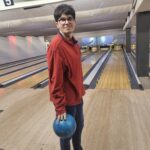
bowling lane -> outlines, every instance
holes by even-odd
[[[24,70],[17,71],[13,73],[6,75],[2,77],[0,77],[0,83],[5,81],[16,77],[30,71],[31,69],[31,71],[37,69],[46,65],[48,64],[46,62],[44,63],[39,64],[34,67],[34,66],[23,69]],[[6,73],[4,72],[12,71],[16,69],[18,69],[22,67],[25,67],[26,65],[25,63],[25,65],[13,67],[9,69],[5,69],[8,71],[4,71],[2,72],[1,70],[1,73]],[[44,58],[44,59],[36,61],[36,63],[38,63],[42,61],[43,61],[47,60]],[[30,62],[30,65],[35,64],[32,62]],[[34,68],[37,66],[39,68]],[[29,67],[29,64],[28,65]],[[32,69],[33,68],[35,69]]]
[[[40,64],[24,69],[19,71],[6,75],[2,77],[0,77],[0,83],[4,82],[5,81],[9,80],[16,77],[29,72],[40,68],[45,66],[48,64],[45,62]]]
[[[43,80],[47,78],[48,76],[48,70],[45,70],[37,74],[33,75],[29,77],[14,84],[8,87],[9,88],[15,88],[13,89],[22,88],[29,88],[33,86]]]
[[[47,78],[48,78],[48,70],[44,70],[46,71],[43,71],[37,74],[27,78],[12,85],[7,88],[28,88],[32,87],[41,81]],[[98,54],[93,55],[90,57],[88,57],[85,61],[84,60],[82,64],[83,70],[83,74],[84,74],[90,69],[93,64],[94,63],[95,63],[100,56],[100,54],[96,53]]]
[[[89,69],[93,66],[102,54],[103,53],[98,53],[100,52],[96,53],[90,57],[86,59],[86,60],[82,62],[82,66],[83,76],[87,73]]]
[[[93,55],[89,57],[82,62],[82,68],[83,76],[87,73],[92,66],[93,66],[103,53],[102,51],[102,53],[98,52]],[[47,86],[44,88],[48,88],[48,84]]]
[[[123,56],[123,51],[113,51],[105,67],[96,87],[98,89],[131,89],[131,87],[128,73],[127,68],[125,61],[124,54]]]
[[[36,67],[36,63],[38,66],[40,63],[41,62],[42,64],[45,60],[46,63],[46,59],[45,58],[43,59],[44,58],[41,59],[33,62],[29,62],[18,66],[15,66],[1,70],[0,69],[0,74],[2,74],[13,71],[19,69],[26,67],[30,67],[31,65],[35,65]],[[37,64],[38,62],[39,64]]]
[[[42,59],[31,62],[28,62],[24,64],[16,66],[12,66],[12,67],[1,70],[0,69],[0,74],[1,74],[12,71],[18,69],[28,66],[35,65],[33,64],[39,63],[43,61],[46,61],[46,58],[42,58]]]
[[[103,53],[98,52],[93,55],[89,57],[82,62],[82,67],[83,77],[89,70],[96,62]],[[48,88],[48,84],[47,86],[44,88]]]

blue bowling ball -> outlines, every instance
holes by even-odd
[[[71,137],[74,133],[76,129],[76,122],[73,116],[72,116],[68,114],[67,115],[66,120],[59,120],[56,118],[53,123],[53,127],[54,131],[58,137],[59,136],[61,138],[67,138]]]

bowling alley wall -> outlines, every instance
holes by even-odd
[[[5,63],[19,60],[24,59],[41,55],[46,54],[46,45],[44,41],[44,37],[36,37],[28,36],[24,37],[16,36],[10,36],[6,37],[0,37],[0,64],[1,64]]]

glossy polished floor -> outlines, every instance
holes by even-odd
[[[150,119],[149,121],[150,105],[149,100],[150,94],[150,90],[139,91],[139,90],[93,90],[87,90],[84,99],[84,105],[85,123],[82,140],[84,150],[148,150],[150,146],[150,140],[149,136],[150,132]],[[0,109],[5,111],[0,113],[0,148],[6,150],[59,150],[59,141],[52,129],[52,124],[55,114],[54,108],[52,104],[48,102],[49,97],[47,89],[36,90],[30,89],[22,89],[18,90],[10,89],[0,89],[1,96],[0,105]]]

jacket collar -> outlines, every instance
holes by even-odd
[[[78,43],[78,42],[74,37],[74,35],[71,40],[66,40],[60,31],[58,34],[63,40],[69,44],[74,45]]]

